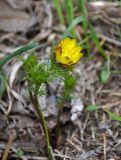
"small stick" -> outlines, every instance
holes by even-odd
[[[104,160],[107,160],[106,147],[106,142],[107,144],[106,137],[106,133],[104,131],[103,136],[103,150],[104,158],[103,156]],[[103,116],[103,123],[105,123],[105,118],[106,118],[104,113]]]
[[[104,160],[108,159],[105,157],[107,157],[106,152],[106,136],[104,132],[103,137],[104,146],[103,144],[104,151]]]
[[[16,135],[14,131],[11,131],[10,136],[8,140],[8,142],[5,149],[2,160],[7,160],[8,155],[11,147],[15,138]]]

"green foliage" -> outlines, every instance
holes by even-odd
[[[18,157],[22,157],[24,155],[24,151],[22,149],[18,149],[16,153],[16,154]]]
[[[85,110],[87,111],[91,111],[96,110],[98,109],[97,105],[91,105],[87,106]]]
[[[95,29],[88,20],[86,7],[85,4],[85,0],[79,0],[79,5],[81,10],[82,16],[83,16],[85,20],[83,21],[82,22],[83,28],[85,33],[86,45],[88,53],[89,56],[91,51],[90,50],[90,45],[88,39],[89,35],[91,35],[91,37],[96,46],[99,50],[103,57],[107,60],[107,56],[101,46],[99,40],[97,36],[96,30]],[[88,33],[88,29],[90,29],[90,33]]]
[[[64,94],[61,100],[65,100],[70,98],[70,92],[71,94],[73,89],[74,89],[76,82],[75,78],[71,75],[69,68],[65,69],[61,67],[61,65],[56,62],[54,58],[54,54],[52,53],[49,60],[45,63],[39,64],[37,58],[34,54],[32,54],[25,60],[21,58],[23,60],[24,64],[23,66],[24,66],[26,77],[26,79],[28,82],[29,91],[31,100],[33,104],[35,110],[37,114],[37,117],[39,117],[41,123],[43,128],[45,137],[47,141],[48,151],[49,158],[52,160],[55,160],[52,149],[50,145],[50,137],[45,119],[44,118],[43,112],[42,112],[37,99],[37,94],[42,95],[43,95],[45,90],[44,91],[43,85],[47,83],[51,80],[57,77],[62,78],[64,81],[65,86],[64,84],[65,89],[64,90]],[[64,101],[61,101],[61,103],[64,103]]]
[[[65,8],[67,15],[68,20],[68,24],[70,24],[74,18],[74,13],[73,4],[72,0],[64,0]]]
[[[82,46],[82,44],[86,43],[91,37],[91,35],[87,35],[89,36],[86,36],[83,40],[78,43],[78,44]]]
[[[65,76],[66,76],[67,72],[68,72],[68,68],[66,69],[67,68],[62,68],[60,64],[55,61],[55,58],[53,53],[54,53],[53,49],[50,57],[50,58],[48,62],[48,67],[51,72],[51,75],[52,73],[54,77],[61,77],[61,78]]]
[[[62,100],[67,99],[65,100],[70,99],[71,95],[71,94],[73,91],[75,87],[76,83],[76,81],[77,81],[75,77],[74,78],[70,72],[72,68],[73,67],[67,68],[62,68],[62,66],[56,62],[55,61],[52,53],[50,61],[51,65],[50,63],[51,69],[49,70],[53,71],[54,78],[55,77],[59,77],[63,79],[64,83],[64,93],[62,99],[64,99]]]
[[[74,88],[76,83],[76,80],[72,75],[68,74],[65,76],[64,84],[65,83],[66,88],[73,89]]]
[[[5,86],[6,80],[4,73],[3,75],[4,72],[2,68],[5,63],[6,63],[14,57],[15,57],[23,53],[28,50],[33,49],[38,47],[38,44],[34,43],[30,44],[28,44],[20,48],[14,52],[8,55],[7,55],[3,58],[2,59],[1,61],[0,59],[0,95],[1,97],[4,92],[6,88],[6,84]]]
[[[104,65],[99,74],[99,78],[100,82],[104,84],[107,83],[110,77],[111,72],[110,69],[110,58],[111,57],[107,56],[107,60]]]
[[[67,72],[66,76],[64,78],[64,90],[63,99],[67,100],[71,100],[69,99],[72,98],[72,94],[74,89],[75,88],[77,79],[74,77],[68,72]]]
[[[33,55],[31,55],[24,64],[26,72],[27,72],[27,80],[31,81],[32,83],[36,83],[37,85],[41,85],[42,83],[46,83],[48,82],[50,78],[50,74],[48,68],[47,69],[46,64],[42,63],[44,64],[39,64],[37,60],[37,59],[38,58]]]
[[[55,77],[62,77],[66,74],[67,70],[62,68],[57,62],[56,63],[54,59],[51,59],[50,64],[50,69],[52,73]]]
[[[89,22],[87,16],[87,11],[85,3],[86,3],[85,0],[79,0],[79,4],[82,17],[83,16],[85,20],[86,21],[82,21],[82,24],[84,32],[84,37],[83,38],[87,40],[85,42],[86,46],[88,55],[90,55],[91,50],[89,41],[87,37],[89,36],[88,30],[89,26]]]
[[[54,5],[56,9],[57,13],[59,19],[61,24],[64,24],[64,18],[62,12],[61,6],[59,0],[53,0]]]
[[[26,78],[29,84],[28,87],[29,85],[29,89],[37,94],[42,95],[46,93],[45,90],[44,84],[50,81],[51,79],[51,73],[49,69],[45,63],[41,64],[38,63],[37,57],[33,54],[29,56],[27,60],[24,60],[24,67],[26,75]]]
[[[63,100],[66,99],[66,100],[71,98],[71,94],[73,91],[75,87],[76,83],[76,81],[77,81],[75,77],[74,78],[70,72],[70,70],[73,68],[62,68],[61,65],[54,61],[54,59],[53,54],[52,54],[50,62],[51,63],[50,67],[51,65],[51,69],[49,70],[53,71],[54,78],[55,77],[59,77],[63,79],[64,81],[64,93],[62,98]]]
[[[69,33],[70,35],[75,26],[81,22],[85,21],[85,18],[82,16],[79,17],[75,17],[77,18],[73,19],[71,23],[62,37],[62,39],[63,39],[69,36]]]
[[[121,116],[118,116],[115,114],[106,109],[104,109],[105,113],[106,111],[110,117],[115,120],[120,121],[121,121]]]
[[[54,154],[51,146],[49,144],[48,149],[49,154],[48,152],[49,158],[51,160],[55,160]]]
[[[74,88],[75,84],[75,78],[70,74],[68,69],[66,69],[62,68],[59,64],[54,61],[53,57],[51,57],[47,63],[39,64],[37,58],[34,54],[31,54],[28,58],[27,60],[23,60],[24,62],[24,66],[26,77],[26,79],[28,82],[29,89],[37,94],[42,95],[46,93],[45,89],[45,85],[43,84],[46,84],[51,81],[57,77],[59,77],[63,79],[65,84],[65,90],[69,92],[70,91]]]
[[[100,53],[100,55],[101,53],[103,57],[107,60],[108,60],[108,57],[102,47],[101,48],[100,42],[97,36],[96,30],[95,29],[91,24],[90,22],[89,24],[90,29],[91,33],[91,36],[93,41],[98,49],[99,49]]]
[[[28,44],[20,48],[14,52],[10,54],[5,56],[0,62],[0,68],[8,61],[14,57],[21,54],[26,51],[32,49],[39,47],[38,46],[38,44],[34,43],[30,44]]]
[[[4,76],[2,72],[0,72],[0,98],[2,96],[6,88],[6,84],[5,86],[6,81],[5,74]]]
[[[120,121],[114,121],[116,122],[112,123],[112,126],[119,127],[121,126]]]
[[[82,22],[85,32],[86,32],[86,31],[88,27],[88,23],[86,13],[85,0],[79,0],[79,5],[82,15],[82,16],[87,20]]]
[[[71,36],[72,34],[72,37],[76,37],[75,33],[73,32],[75,27],[78,23],[82,22],[82,24],[84,31],[84,41],[81,43],[85,43],[87,50],[88,55],[90,55],[91,51],[90,43],[89,41],[90,37],[91,37],[96,46],[99,50],[100,54],[107,60],[107,56],[105,52],[102,47],[101,48],[100,42],[95,29],[91,24],[88,19],[87,11],[85,3],[85,0],[78,0],[78,2],[81,13],[82,16],[74,18],[74,14],[73,1],[71,0],[64,0],[65,9],[67,14],[68,21],[69,27],[68,26],[67,30],[62,37],[62,39],[70,35]],[[63,15],[61,10],[61,6],[59,2],[59,0],[53,0],[55,6],[57,11],[58,16],[61,22],[61,24],[63,20],[62,20],[64,16]],[[90,33],[89,31],[90,29]]]
[[[68,20],[68,24],[70,24],[72,21],[74,17],[73,2],[72,0],[64,0],[65,10],[66,11]],[[64,24],[64,17],[62,12],[62,8],[60,3],[59,0],[53,0],[54,5],[57,12],[58,17],[61,24]]]
[[[107,70],[103,69],[100,71],[99,78],[100,82],[104,84],[108,82],[110,76],[110,72]]]

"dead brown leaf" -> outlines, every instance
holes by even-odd
[[[17,9],[22,9],[29,8],[31,5],[33,1],[34,0],[6,0],[10,5],[12,8]]]
[[[15,10],[10,7],[8,3],[3,0],[0,0],[0,30],[9,32],[24,31],[25,31],[30,27],[35,24],[36,20],[35,16],[32,16],[23,11],[21,11]]]

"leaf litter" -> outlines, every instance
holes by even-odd
[[[11,8],[7,2],[3,0],[0,0],[0,30],[8,32],[12,32],[23,31],[27,30],[27,29],[36,23],[36,17],[34,15],[30,15],[23,11],[12,9],[14,8]]]

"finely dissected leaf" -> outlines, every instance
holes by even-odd
[[[85,110],[90,111],[97,110],[98,109],[97,105],[90,105],[88,106],[87,106]]]
[[[67,100],[68,98],[69,100],[71,96],[71,92],[72,94],[74,87],[75,89],[76,81],[77,81],[75,77],[72,76],[74,75],[71,75],[68,68],[62,68],[59,64],[54,61],[53,57],[52,56],[50,62],[51,64],[50,63],[51,68],[52,69],[49,69],[54,71],[53,74],[54,77],[59,77],[63,79],[64,81],[64,93],[63,97],[64,96],[63,98]]]
[[[27,59],[27,60],[22,59],[24,63],[25,70],[29,72],[29,71],[34,70],[32,69],[38,65],[37,57],[33,54],[31,54]]]
[[[64,81],[65,85],[66,88],[73,89],[74,88],[76,83],[76,79],[72,76],[73,75],[67,74]]]
[[[73,91],[76,85],[76,83],[77,79],[74,77],[68,72],[67,72],[65,77],[64,75],[64,92],[63,96],[65,96],[63,98],[67,100],[69,100],[72,96]]]
[[[78,17],[74,19],[73,20],[72,22],[67,29],[67,30],[62,37],[62,39],[66,38],[68,35],[69,37],[69,35],[72,31],[75,26],[79,23],[85,20],[85,18],[81,16],[79,17]]]
[[[51,69],[46,63],[40,64],[38,62],[37,57],[33,54],[29,56],[27,60],[23,60],[24,62],[25,76],[29,84],[29,89],[37,94],[42,95],[46,94],[46,90],[44,86],[43,88],[43,84],[45,84],[52,80],[53,78],[53,74]]]
[[[65,69],[60,66],[52,59],[52,57],[51,56],[50,60],[46,63],[39,64],[37,60],[37,57],[33,54],[31,54],[28,58],[27,60],[23,60],[24,62],[24,66],[26,77],[26,78],[28,82],[29,89],[37,94],[42,95],[46,93],[46,91],[44,87],[43,89],[43,84],[45,84],[51,81],[57,77],[64,79],[65,87],[65,91],[64,93],[66,97],[72,93],[72,91],[74,88],[76,83],[76,79],[70,73],[68,69]]]
[[[110,76],[110,72],[108,70],[104,69],[102,70],[101,70],[99,74],[99,78],[100,82],[104,84],[108,82]]]
[[[48,82],[50,78],[50,74],[48,70],[46,69],[45,65],[40,64],[36,66],[33,67],[33,69],[31,65],[30,67],[27,71],[27,67],[26,66],[26,71],[27,77],[26,78],[34,84],[35,83],[39,85],[40,83],[40,86],[43,82],[44,83]]]
[[[55,71],[51,74],[54,74],[55,77],[62,77],[66,76],[66,75],[68,71],[68,70],[63,68],[56,62],[55,61],[53,57],[53,54],[50,59],[48,64],[50,64],[48,66],[50,70],[51,71]]]
[[[28,82],[28,86],[29,90],[41,96],[44,95],[46,95],[46,88],[43,86],[44,84],[36,86],[36,85]]]
[[[66,68],[65,70],[62,68],[58,66],[57,67],[56,66],[54,70],[55,74],[54,72],[55,76],[59,77],[63,77],[66,76],[67,72]]]
[[[106,109],[104,109],[105,113],[106,111],[110,117],[115,120],[120,121],[121,121],[121,116],[118,116],[115,114]]]

